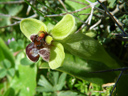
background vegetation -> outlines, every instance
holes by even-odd
[[[98,1],[94,0],[35,0],[1,0],[0,3],[0,96],[106,96],[110,95],[117,96],[127,96],[128,78],[127,70],[128,62],[128,39],[127,35],[128,29],[128,0],[102,0]],[[20,21],[26,18],[35,18],[44,22],[47,26],[49,30],[52,29],[55,24],[60,21],[65,14],[71,14],[75,17],[77,26],[76,35],[74,34],[70,37],[66,41],[62,43],[65,47],[66,57],[63,66],[55,70],[50,70],[46,62],[44,62],[41,58],[38,62],[34,63],[28,60],[26,56],[25,49],[30,42],[21,32],[19,25]],[[67,41],[72,48],[72,44],[77,44],[82,41],[83,41],[86,47],[82,47],[82,50],[76,49],[72,49],[67,45]],[[92,49],[99,50],[90,58],[87,57],[87,54],[94,53]],[[94,42],[94,44],[99,44],[98,47],[92,46],[90,42]],[[117,69],[117,72],[110,70],[111,69]],[[109,70],[109,72],[105,72],[100,70]],[[73,42],[75,37],[78,42]],[[99,73],[93,73],[91,72],[102,71]],[[113,87],[117,81],[115,90]],[[75,52],[79,53],[76,56]],[[84,39],[78,39],[82,37]],[[73,40],[70,43],[69,40]],[[119,76],[119,81],[117,80]]]

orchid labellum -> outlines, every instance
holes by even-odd
[[[41,31],[38,31],[40,32],[36,35],[31,35],[30,40],[31,38],[32,43],[29,44],[26,48],[26,53],[29,59],[33,61],[34,62],[36,62],[39,58],[40,55],[43,59],[43,60],[48,62],[50,58],[50,44],[52,40],[53,39],[51,39],[50,43],[46,41],[46,37],[47,38],[53,38],[45,32]]]

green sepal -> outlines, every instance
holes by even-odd
[[[48,30],[45,24],[42,22],[38,20],[30,18],[26,18],[28,19],[23,19],[20,23],[20,28],[23,34],[30,40],[30,36],[33,34],[37,34],[39,31],[43,31],[47,32]]]
[[[68,14],[64,16],[61,21],[57,23],[51,31],[50,33],[53,37],[55,40],[62,40],[72,33],[73,31],[74,33],[75,27],[75,19],[72,15]]]
[[[55,42],[53,42],[52,45],[53,45],[50,50],[50,58],[49,65],[51,69],[55,69],[61,66],[62,66],[65,56],[64,49],[61,43]]]

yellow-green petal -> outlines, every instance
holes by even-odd
[[[20,28],[23,34],[30,40],[30,36],[33,34],[37,34],[40,30],[42,31],[46,31],[47,33],[47,28],[45,24],[42,22],[38,20],[30,18],[26,18],[28,19],[23,19],[20,24]]]
[[[61,21],[57,23],[53,29],[52,29],[50,34],[52,35],[54,39],[59,40],[63,40],[64,39],[73,32],[74,32],[75,28],[75,18],[70,14],[68,14],[64,16]]]
[[[64,49],[62,44],[57,42],[53,42],[52,45],[53,45],[50,50],[50,58],[49,65],[51,69],[55,69],[61,66],[62,66],[65,56]]]

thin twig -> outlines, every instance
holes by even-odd
[[[9,14],[4,14],[0,13],[0,16],[4,16],[16,19],[17,20],[21,20],[22,18],[14,16],[8,15]]]
[[[102,19],[99,19],[101,20],[97,20],[99,21],[97,22],[88,29],[91,30],[92,29],[101,23]]]
[[[118,21],[107,9],[99,0],[97,0],[100,4],[107,12],[109,15],[118,26],[123,33],[124,34],[126,34],[123,29],[121,25],[120,27],[120,23],[119,25]]]
[[[90,5],[92,9],[91,10],[90,16],[88,18],[84,23],[75,33],[77,33],[85,27],[86,24],[87,26],[87,21],[89,25],[91,22],[92,17],[94,8],[94,6],[98,4],[98,2],[93,3],[87,0],[86,0]]]
[[[105,15],[109,16],[111,16],[107,13],[106,12],[106,11],[103,10],[99,8],[95,7],[94,9],[96,9],[100,12],[104,14],[105,13],[106,13]],[[116,9],[110,13],[114,14],[113,15],[117,13],[119,11],[121,11]],[[114,15],[113,17],[118,21],[119,25],[123,26],[123,25]],[[120,9],[123,8],[121,4],[119,7]],[[105,16],[103,15],[102,15],[100,16],[103,17]],[[96,15],[95,13],[94,15]],[[99,17],[101,17],[99,16],[97,16]]]
[[[29,13],[31,10],[31,6],[29,5],[27,9],[26,15],[29,15]],[[34,2],[30,1],[30,5],[31,4]]]
[[[125,68],[120,68],[107,70],[100,71],[90,72],[88,73],[95,73],[108,72],[117,71],[121,71],[121,73],[120,73],[116,82],[110,94],[110,96],[112,96],[112,94],[120,78],[124,71],[128,70],[128,67],[123,67]]]
[[[59,14],[47,15],[43,16],[46,17],[53,17],[62,16],[67,14],[71,14],[79,12],[88,8],[90,8],[90,4],[89,6],[83,8],[70,12],[63,13]]]
[[[57,7],[56,10],[58,10],[58,9],[62,11],[67,12],[65,10],[59,7]]]
[[[84,28],[87,24],[85,21],[81,26],[75,33],[77,33]]]
[[[10,1],[6,2],[0,2],[0,4],[18,4],[25,3],[25,1]]]
[[[85,20],[86,24],[88,21],[89,26],[91,24],[91,20],[93,15],[94,10],[94,6],[98,4],[98,2],[93,3],[88,0],[85,0],[90,4],[91,8],[91,12],[90,15],[86,21]]]
[[[97,7],[95,7],[93,8],[104,14],[106,11],[104,11],[104,10]],[[108,15],[108,14],[107,13],[107,15]]]
[[[121,71],[120,75],[119,75],[117,80],[110,94],[110,96],[112,96],[112,94],[120,78],[124,71]]]
[[[123,37],[122,36],[124,37],[128,37],[128,34],[125,34],[126,35],[124,36],[124,34],[117,33],[111,33],[111,35],[119,36]]]
[[[16,25],[20,23],[20,21],[16,21],[18,22],[15,22],[12,24],[5,26],[0,27],[1,28],[11,27]]]
[[[68,0],[71,1],[84,5],[88,6],[87,5],[89,4],[85,4],[85,3],[74,0]]]
[[[102,85],[103,88],[106,87],[114,86],[116,84],[114,83],[107,83]]]
[[[88,0],[85,0],[90,4],[91,8],[91,12],[90,15],[86,21],[87,24],[87,21],[90,26],[91,22],[91,21],[93,14],[95,6],[99,3],[97,2],[95,2],[93,3]],[[102,2],[107,1],[105,0],[99,0]]]
[[[77,19],[82,23],[86,23],[77,17],[78,16],[73,15],[76,19]]]
[[[68,12],[67,9],[62,0],[58,0],[64,8],[66,12]]]
[[[28,17],[29,18],[35,18],[39,15],[36,14],[34,14]],[[24,19],[24,18],[23,17],[23,19]]]
[[[128,70],[128,67],[123,67],[125,68],[120,68],[107,70],[96,71],[94,72],[88,72],[91,73],[99,73],[106,72],[119,71],[123,71]]]
[[[124,4],[122,4],[118,6],[117,4],[116,8],[110,13],[113,15],[117,13],[119,10],[120,12],[120,8],[121,10],[124,6]],[[93,8],[104,14],[106,11],[104,11],[104,10],[97,7]],[[109,14],[107,13],[105,14],[109,16]]]
[[[85,24],[81,24],[83,25],[74,33],[77,33],[85,27],[86,24],[87,26],[87,21],[89,25],[91,22],[92,15],[93,13],[93,9],[96,4],[96,3],[91,3],[90,1],[86,0],[90,5],[92,9],[91,10],[90,16],[88,18],[84,23]],[[98,4],[99,3],[97,3],[97,4]]]
[[[77,14],[80,15],[90,15],[90,13],[84,13],[82,14]]]
[[[16,19],[17,20],[21,20],[26,18],[24,18],[19,17],[8,15],[9,14],[4,14],[0,13],[0,16],[4,16]],[[34,18],[38,16],[37,14],[32,14],[34,15],[27,17],[30,18]]]
[[[39,0],[37,0],[38,2],[44,6],[45,6],[50,10],[55,13],[56,13],[55,10],[48,6],[47,4],[43,3]]]
[[[0,16],[12,17],[11,15],[0,13]]]
[[[44,17],[44,14],[43,14],[36,8],[26,0],[24,0],[27,4],[31,6],[37,13]],[[46,17],[46,19],[47,19],[47,18]]]
[[[93,12],[93,15],[100,18],[104,17],[104,15],[94,14]],[[85,13],[81,14],[78,14],[78,16],[81,15],[90,15],[90,13]]]
[[[12,24],[5,26],[0,27],[1,28],[11,27],[16,25],[20,23],[21,21],[22,20],[26,18],[21,18],[17,17],[15,19],[17,18],[17,21],[19,18],[20,21],[15,22]],[[34,18],[38,16],[39,15],[35,14],[29,17],[27,18]],[[10,15],[6,15],[6,16],[10,16],[11,17]],[[12,15],[12,17],[13,17],[13,16]]]
[[[116,5],[115,11],[114,9],[111,13],[113,15],[117,13],[119,10],[120,12],[120,8],[121,10],[124,6],[124,3],[120,5]]]
[[[85,27],[85,26],[91,23],[92,16],[93,14],[94,8],[98,3],[99,2],[95,2],[93,3],[88,0],[86,0],[90,5],[91,9],[92,7],[90,15],[88,18],[82,25],[75,33],[77,33]],[[107,1],[105,0],[101,0],[101,2]],[[88,24],[87,23],[88,21]]]

